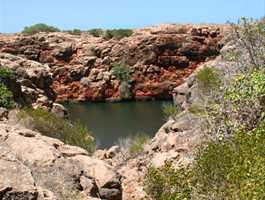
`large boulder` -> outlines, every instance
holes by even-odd
[[[7,85],[13,93],[15,101],[22,104],[30,105],[36,103],[39,98],[43,96],[47,96],[48,100],[55,101],[55,94],[51,87],[52,81],[51,73],[49,72],[50,68],[46,65],[41,64],[35,61],[28,60],[21,57],[5,53],[0,53],[0,67],[7,67],[13,71],[12,75],[8,81]]]
[[[0,177],[0,199],[5,200],[13,199],[14,200],[37,200],[38,196],[37,188],[36,188],[33,176],[32,177],[31,171],[28,167],[24,165],[21,161],[17,159],[16,155],[11,152],[10,149],[0,145],[0,172],[1,170]]]
[[[116,200],[121,200],[122,198],[121,180],[121,176],[116,172],[114,171],[112,167],[107,164],[103,161],[93,158],[89,158],[85,156],[79,155],[74,157],[73,156],[73,160],[80,163],[83,168],[85,174],[89,176],[95,177],[95,180],[99,188],[99,193],[101,198],[105,199]]]
[[[43,136],[40,133],[16,126],[1,122],[0,125],[0,149],[2,153],[0,155],[0,195],[1,199],[17,199],[34,200],[38,197],[49,197],[48,200],[67,199],[74,199],[100,198],[108,200],[122,200],[121,176],[115,171],[113,167],[100,160],[88,156],[88,152],[81,148],[67,145],[56,139]]]

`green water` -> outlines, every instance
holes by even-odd
[[[145,133],[153,137],[157,131],[165,121],[163,117],[161,108],[164,101],[139,101],[137,102],[106,103],[68,103],[64,104],[69,111],[70,115],[70,119],[74,121],[79,121],[87,126],[91,130],[92,134],[96,139],[97,143],[100,148],[105,148],[109,147],[113,145],[117,142],[119,138],[124,138],[127,136],[141,132]]]

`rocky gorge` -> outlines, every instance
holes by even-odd
[[[176,118],[170,118],[158,131],[148,144],[144,145],[144,151],[135,157],[125,158],[121,147],[114,146],[106,150],[98,150],[92,155],[81,148],[64,144],[58,140],[44,136],[37,132],[22,127],[16,120],[12,120],[15,111],[3,114],[0,131],[0,199],[30,199],[34,200],[79,199],[133,200],[150,199],[144,189],[143,182],[148,166],[161,167],[168,159],[176,165],[189,165],[193,160],[192,150],[204,139],[200,127],[201,120],[186,109],[196,101],[196,84],[194,80],[194,74],[201,68],[205,66],[212,66],[223,71],[227,70],[227,62],[220,54],[230,48],[225,42],[224,38],[229,31],[229,27],[225,25],[162,25],[135,30],[132,36],[117,40],[113,39],[107,40],[101,37],[94,37],[86,33],[77,36],[66,33],[40,33],[32,36],[0,34],[0,66],[6,66],[16,73],[9,81],[9,88],[14,94],[14,98],[19,106],[31,105],[35,107],[44,107],[64,118],[67,112],[58,102],[67,101],[113,101],[122,100],[120,93],[121,82],[113,74],[112,67],[116,62],[130,67],[129,89],[131,94],[129,100],[168,99],[174,98],[175,103],[184,109]],[[234,63],[229,61],[230,67]]]
[[[15,67],[19,62],[34,70],[43,69],[37,76],[50,75],[50,77],[40,77],[47,81],[52,78],[52,83],[46,83],[38,86],[46,86],[53,90],[56,95],[56,101],[63,101],[71,100],[84,101],[111,101],[120,100],[119,88],[121,84],[119,80],[112,74],[112,66],[117,63],[125,65],[129,67],[131,76],[129,83],[130,99],[170,99],[173,88],[181,84],[185,77],[189,76],[200,64],[217,56],[222,46],[221,40],[224,34],[228,30],[227,26],[207,25],[161,25],[138,30],[134,30],[132,36],[117,40],[113,39],[107,40],[101,37],[94,37],[86,33],[77,36],[66,33],[40,33],[32,36],[16,35],[0,35],[0,39],[1,65],[6,65]],[[46,91],[48,97],[53,96],[50,91]]]

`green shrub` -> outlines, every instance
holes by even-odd
[[[202,196],[209,196],[207,197],[213,196],[217,199],[224,197],[228,195],[227,191],[228,183],[226,178],[233,164],[232,162],[233,150],[229,144],[213,143],[211,142],[207,144],[207,148],[203,150],[199,151],[200,152],[197,157],[197,161],[194,168],[194,177],[193,177],[196,181],[197,185],[196,189],[197,195]]]
[[[191,188],[190,177],[191,173],[187,169],[181,168],[178,169],[173,167],[171,163],[170,162],[166,162],[166,164],[161,168],[157,169],[153,167],[150,167],[145,178],[145,189],[146,191],[153,199],[158,200],[190,200],[191,198]]]
[[[35,34],[41,32],[59,32],[60,30],[58,28],[51,26],[41,23],[37,24],[27,27],[26,26],[22,32],[22,34],[25,34],[30,35]]]
[[[235,133],[233,140],[224,142],[222,143],[210,142],[206,145],[203,145],[198,152],[193,166],[186,168],[180,168],[176,169],[167,162],[161,169],[149,168],[149,169],[145,179],[146,192],[156,200],[186,199],[207,200],[254,199],[264,199],[265,197],[265,139],[265,122],[264,122],[250,133],[242,132]]]
[[[208,95],[213,92],[220,89],[221,83],[221,81],[219,73],[214,69],[207,66],[200,70],[199,70],[197,74],[196,75],[196,81],[198,85],[199,90],[205,95]]]
[[[112,72],[113,70],[112,74],[117,77],[118,80],[123,81],[128,81],[130,78],[130,68],[127,66],[119,64],[114,64],[112,67]]]
[[[7,84],[10,79],[11,75],[12,74],[10,69],[2,66],[1,68],[0,66],[0,107],[10,108],[12,107],[14,102],[13,101],[13,96],[12,92],[8,89]]]
[[[99,28],[94,29],[88,30],[88,34],[89,33],[95,37],[100,37],[104,35],[104,30]]]
[[[162,106],[162,111],[166,121],[167,120],[171,117],[174,119],[175,119],[176,115],[180,113],[181,112],[181,108],[180,107],[175,105],[172,103],[163,103]]]
[[[210,143],[205,150],[202,151],[198,156],[194,169],[194,188],[196,185],[196,190],[197,194],[203,197],[215,197],[214,199],[265,199],[265,147],[265,127],[263,122],[263,124],[250,133],[240,132],[236,134],[232,142],[218,143]]]
[[[89,134],[87,128],[80,123],[72,123],[62,118],[58,117],[54,114],[40,108],[36,109],[29,108],[25,108],[19,112],[18,116],[20,120],[25,120],[29,119],[29,123],[25,123],[25,125],[34,130],[38,131],[44,135],[51,137],[56,138],[62,141],[67,144],[78,146],[85,149],[89,152],[93,152],[95,147],[94,140]]]
[[[265,199],[265,102],[265,92],[264,49],[265,34],[260,29],[260,23],[243,19],[235,31],[237,35],[236,39],[239,46],[240,54],[232,56],[240,67],[240,73],[234,79],[227,81],[220,78],[219,73],[209,68],[204,68],[198,73],[196,77],[199,87],[207,96],[202,104],[193,106],[189,110],[195,113],[200,113],[208,126],[203,127],[207,135],[208,143],[202,145],[197,152],[194,162],[192,166],[184,170],[188,175],[173,181],[169,184],[166,178],[169,170],[153,169],[155,173],[147,174],[147,183],[152,183],[148,192],[155,200],[166,199],[177,199],[174,195],[176,190],[174,186],[179,185],[178,180],[182,183],[187,183],[189,191],[188,199],[201,200],[232,200]],[[225,136],[223,140],[216,139],[220,137],[208,137],[213,135],[218,136],[223,134]],[[172,177],[179,175],[178,171],[174,171]],[[180,190],[182,196],[186,190]]]
[[[227,61],[233,62],[237,62],[240,58],[241,54],[240,56],[240,52],[231,50],[226,52],[223,54],[224,59]]]
[[[4,66],[0,67],[0,82],[5,83],[9,80],[7,79],[10,79],[12,73],[10,69],[6,67],[2,67]]]
[[[87,32],[95,37],[104,37],[104,39],[108,40],[113,38],[119,40],[125,37],[128,37],[132,35],[133,33],[134,32],[130,29],[117,29],[105,30],[98,28],[93,29],[87,30],[89,31]]]
[[[108,40],[113,38],[119,40],[125,37],[128,37],[132,35],[133,33],[134,32],[130,29],[113,29],[111,30],[106,30],[104,34],[104,38]]]
[[[146,134],[142,133],[138,133],[130,137],[130,142],[131,140],[130,144],[129,149],[130,154],[135,155],[136,155],[143,152],[144,148],[144,146],[150,139],[150,137]]]
[[[128,136],[125,138],[120,138],[117,143],[117,144],[120,148],[120,151],[123,159],[126,160],[130,158],[138,155],[144,152],[144,146],[150,139],[150,138],[147,134],[143,133],[136,133],[136,134]]]
[[[245,75],[238,75],[235,80],[236,81],[233,81],[232,85],[228,90],[226,93],[226,99],[230,100],[235,104],[243,100],[251,101],[251,103],[255,103],[252,101],[262,100],[265,96],[265,72],[262,68],[261,70],[254,70],[251,72]]]
[[[11,91],[2,83],[0,81],[0,107],[11,108],[13,105],[13,95]]]
[[[248,19],[246,18],[241,18],[238,23],[239,24],[232,24],[232,31],[233,41],[236,43],[237,47],[237,51],[239,51],[241,55],[239,61],[241,62],[241,66],[244,70],[248,70],[254,68],[258,69],[263,68],[264,68],[265,52],[265,31],[264,26],[265,28],[265,23],[263,19],[259,20]]]
[[[79,29],[75,29],[67,31],[69,34],[74,35],[81,35],[82,31]]]

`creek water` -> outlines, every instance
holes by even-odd
[[[96,140],[98,147],[103,148],[107,148],[117,143],[119,139],[128,137],[133,134],[139,133],[143,133],[147,134],[152,137],[154,136],[157,131],[165,121],[162,112],[162,104],[166,101],[137,101],[133,102],[105,103],[65,103],[64,106],[68,109],[70,116],[70,120],[74,121],[78,121],[87,126]]]

